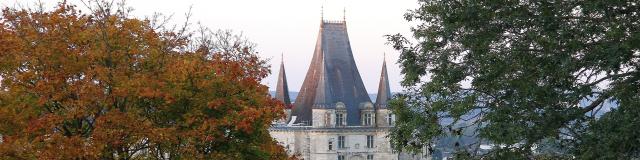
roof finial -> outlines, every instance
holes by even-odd
[[[281,62],[284,63],[283,53],[281,53]]]
[[[321,21],[324,21],[323,15],[324,16],[323,14],[324,10],[324,4],[322,4],[321,7]]]
[[[343,9],[343,21],[346,22],[346,5]]]

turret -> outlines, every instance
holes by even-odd
[[[283,102],[285,106],[285,112],[286,116],[284,120],[282,121],[287,122],[291,119],[290,118],[292,105],[290,99],[288,87],[285,70],[284,64],[284,60],[282,60],[280,67],[278,78],[278,82],[277,82],[275,98]]]
[[[383,61],[377,96],[375,103],[376,111],[377,118],[376,121],[377,126],[385,127],[386,126],[392,126],[394,125],[395,117],[388,108],[388,101],[391,97],[392,96],[390,90],[387,71],[386,62],[386,57]]]

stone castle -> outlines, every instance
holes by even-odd
[[[386,66],[386,61],[383,61],[376,101],[373,104],[366,90],[355,63],[349,40],[346,21],[330,21],[322,20],[312,60],[295,103],[291,103],[284,66],[281,62],[276,91],[276,98],[282,101],[288,106],[286,119],[273,124],[270,130],[271,135],[282,145],[286,148],[289,154],[295,154],[304,159],[309,160],[372,160],[425,159],[425,157],[398,153],[392,150],[387,136],[394,123],[395,117],[387,107],[387,101],[391,96]]]

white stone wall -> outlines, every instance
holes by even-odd
[[[296,139],[294,133],[295,132],[277,131],[271,131],[270,133],[272,137],[278,141],[278,144],[284,147],[289,155],[291,155],[295,154],[296,146]]]
[[[299,129],[281,130],[272,130],[271,133],[274,138],[282,144],[289,145],[289,154],[299,154],[303,156],[300,158],[315,160],[336,160],[338,155],[344,155],[347,160],[361,159],[366,160],[367,155],[373,155],[376,160],[398,160],[398,154],[392,152],[390,146],[389,141],[386,137],[389,131],[385,129],[375,128],[350,127],[338,130],[330,129],[309,128],[306,130],[298,128]],[[374,148],[366,148],[366,135],[374,135]],[[343,149],[338,148],[338,136],[345,136],[346,139],[345,148]],[[328,149],[329,139],[333,139],[333,150]]]

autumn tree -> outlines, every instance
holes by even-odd
[[[183,27],[171,27],[158,18],[139,19],[129,15],[131,9],[122,4],[98,1],[82,4],[86,10],[65,2],[59,4],[53,10],[4,8],[0,17],[0,76],[2,80],[0,87],[0,159],[288,159],[283,149],[270,136],[267,130],[272,121],[282,116],[283,105],[269,96],[267,87],[259,82],[270,73],[265,60],[260,58],[247,43],[220,42],[215,33],[203,28],[193,30],[187,25]],[[230,43],[231,48],[223,51],[212,47],[217,43]]]
[[[409,39],[399,35],[388,36],[394,47],[401,52],[400,62],[404,79],[402,83],[407,92],[395,98],[392,107],[398,118],[397,126],[390,135],[396,149],[413,150],[432,147],[434,141],[444,136],[473,136],[482,140],[477,143],[456,146],[459,158],[518,159],[549,158],[608,159],[640,159],[640,70],[640,4],[636,1],[476,1],[454,0],[420,0],[418,8],[407,13],[406,19],[418,24],[413,29],[413,38]],[[558,155],[545,155],[535,150],[546,145],[557,146]],[[493,149],[485,153],[477,152],[480,144],[493,145]],[[464,129],[470,126],[474,128],[470,133]],[[460,125],[463,121],[471,125]]]

